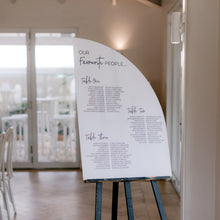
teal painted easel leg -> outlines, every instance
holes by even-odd
[[[101,216],[102,202],[102,182],[97,182],[96,185],[96,197],[95,212],[95,220],[101,220]]]
[[[118,196],[119,182],[113,182],[113,186],[112,201],[112,220],[117,220],[117,216],[118,204]]]
[[[157,204],[158,209],[160,214],[161,220],[167,220],[166,214],[164,208],[160,194],[159,189],[157,183],[157,181],[156,180],[152,180],[151,183],[153,190],[154,194]]]
[[[124,184],[125,192],[126,200],[127,208],[128,220],[134,220],[133,208],[132,203],[132,197],[131,192],[130,183],[129,181],[125,181]]]

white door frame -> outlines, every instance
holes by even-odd
[[[182,117],[181,90],[181,86],[182,88],[181,81],[182,73],[181,69],[180,56],[182,44],[172,45],[170,41],[171,37],[171,14],[174,12],[182,12],[182,1],[177,1],[170,9],[167,13],[167,88],[166,111],[166,119],[167,123],[168,137],[170,149],[173,178],[172,176],[173,183],[176,189],[179,194],[181,193],[181,147],[180,143],[181,141],[181,129],[182,125],[181,121]],[[179,59],[176,64],[175,58],[176,60],[178,56]],[[180,149],[175,148],[176,146]]]

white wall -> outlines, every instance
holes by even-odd
[[[60,4],[58,0],[17,0],[15,4],[10,3],[10,0],[5,0],[0,2],[0,28],[28,27],[41,28],[64,28],[77,27],[79,31],[78,37],[86,38],[92,40],[97,41],[118,50],[117,43],[125,44],[123,54],[129,59],[138,67],[152,84],[158,95],[160,97],[161,74],[161,54],[162,46],[161,42],[162,24],[161,14],[162,12],[161,8],[150,8],[134,0],[119,0],[117,6],[112,6],[112,0],[66,0],[64,4]]]
[[[209,220],[220,219],[215,217],[215,208],[219,209],[219,204],[215,207],[216,193],[216,186],[220,184],[218,175],[218,179],[216,179],[216,156],[217,136],[217,118],[219,118],[217,110],[217,101],[219,97],[219,93],[217,85],[218,75],[218,6],[219,0],[187,0],[186,51],[186,64],[185,87],[185,105],[184,136],[183,150],[184,152],[184,178],[183,201],[183,206],[184,220]]]

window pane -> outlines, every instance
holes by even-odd
[[[27,50],[26,45],[0,45],[0,68],[26,68],[27,66]]]
[[[8,127],[12,126],[14,130],[14,142],[13,157],[13,161],[28,162],[28,130],[27,99],[27,83],[26,79],[27,75],[27,57],[26,34],[24,33],[0,33],[0,106],[1,130],[6,131]]]
[[[39,68],[72,68],[74,67],[73,56],[73,46],[67,45],[38,45],[35,47],[36,59],[36,67]]]
[[[75,34],[49,33],[37,33],[35,36],[36,41],[35,52],[36,73],[37,83],[37,106],[38,128],[38,157],[40,162],[76,162],[76,147],[75,124],[75,89],[74,66],[74,59],[72,39]]]

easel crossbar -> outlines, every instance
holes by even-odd
[[[155,180],[168,180],[172,177],[168,176],[163,176],[159,177],[140,177],[124,178],[114,178],[98,179],[88,179],[83,181],[86,183],[91,183],[104,182],[108,181],[109,182],[120,182],[131,181],[129,182],[133,181],[148,180],[148,181]]]

